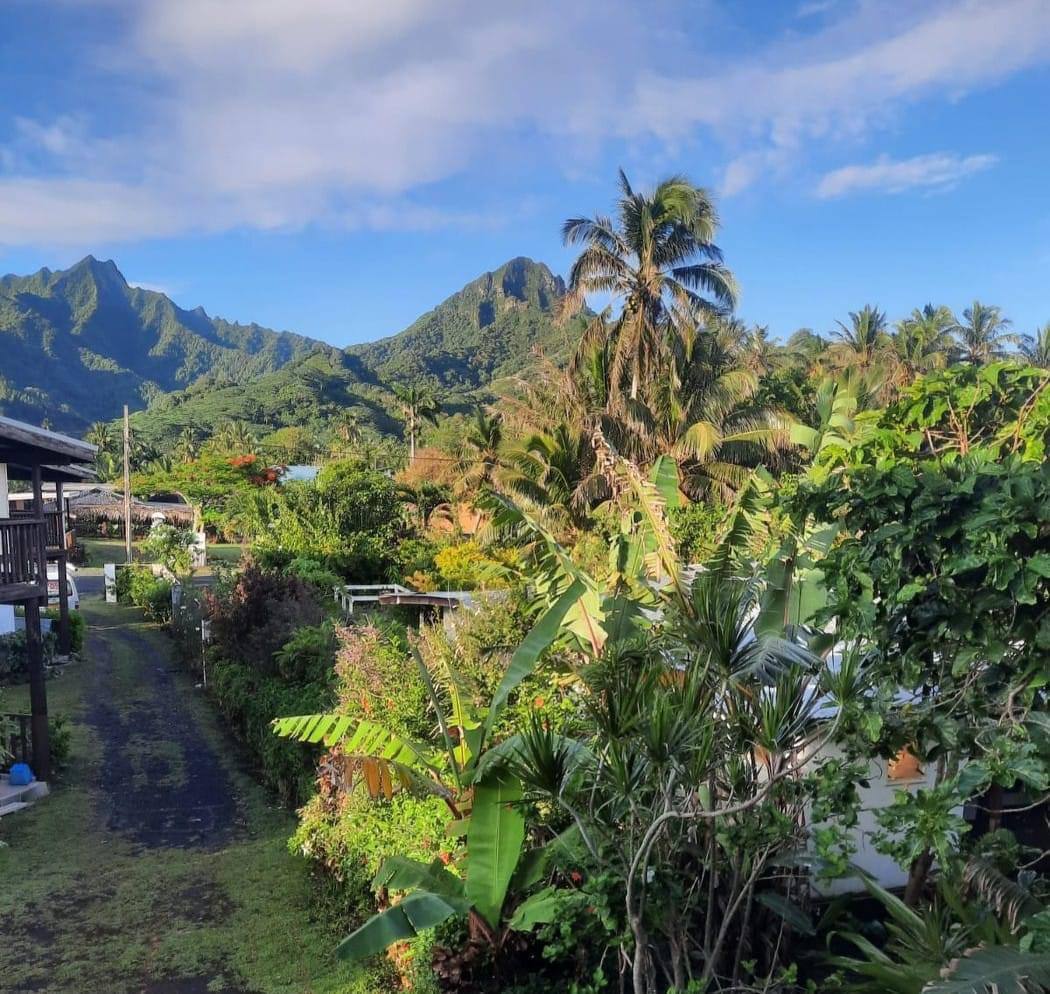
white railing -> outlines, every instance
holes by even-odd
[[[360,584],[358,585],[341,585],[333,588],[334,598],[341,608],[345,618],[349,618],[354,614],[355,606],[359,604],[370,603],[378,603],[381,595],[396,594],[411,594],[415,592],[399,584]]]

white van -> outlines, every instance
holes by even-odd
[[[48,607],[57,607],[59,603],[59,576],[57,563],[48,563],[47,578]],[[68,603],[70,610],[79,610],[79,596],[75,576],[77,567],[67,564],[66,570],[68,590]]]

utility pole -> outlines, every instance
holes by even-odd
[[[124,405],[123,410],[123,474],[124,496],[124,516],[126,563],[130,564],[132,560],[132,533],[131,510],[130,477],[130,426],[128,405]]]

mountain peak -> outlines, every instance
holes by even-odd
[[[100,260],[89,254],[65,271],[64,275],[69,276],[91,275],[98,281],[108,282],[113,280],[119,285],[125,287],[129,284],[113,260]]]

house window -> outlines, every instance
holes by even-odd
[[[896,781],[921,779],[924,774],[917,757],[907,748],[902,748],[888,764],[887,769],[887,779]]]

